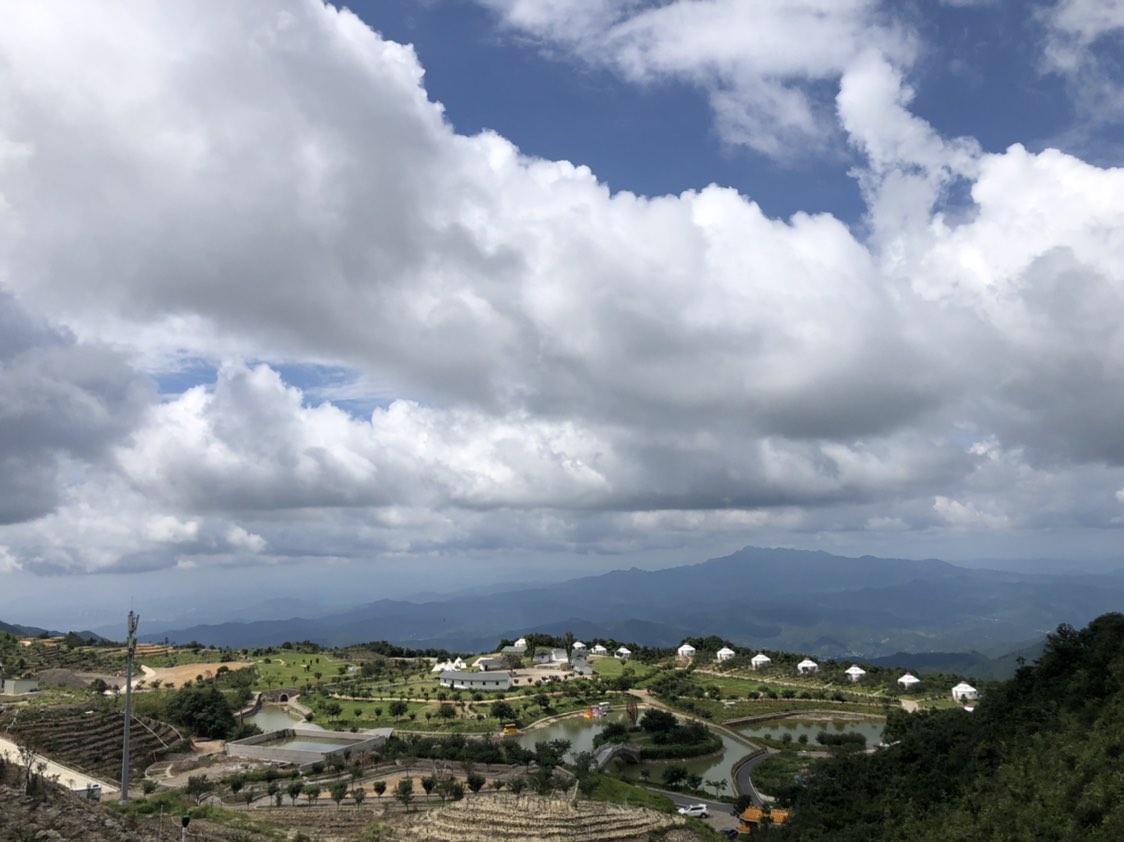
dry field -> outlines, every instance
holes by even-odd
[[[193,683],[200,674],[205,678],[213,676],[219,667],[226,666],[231,672],[253,667],[253,662],[228,662],[219,664],[215,663],[203,663],[180,665],[173,667],[152,668],[147,666],[141,666],[146,683],[153,685],[155,681],[164,685],[171,681],[176,688]]]

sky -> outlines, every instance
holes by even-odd
[[[374,0],[346,8],[309,0],[197,4],[28,0],[9,5],[0,34],[0,620],[95,616],[129,604],[185,607],[240,590],[349,600],[697,561],[750,544],[905,557],[1058,559],[1058,566],[1121,562],[1124,520],[1124,0]]]

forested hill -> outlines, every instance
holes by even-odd
[[[1049,637],[1046,651],[1034,667],[1022,667],[1014,678],[991,691],[972,714],[959,709],[912,715],[896,714],[887,726],[886,739],[900,742],[872,755],[846,757],[820,765],[806,787],[795,792],[796,817],[783,834],[788,841],[825,840],[840,842],[880,840],[1110,840],[1124,839],[1124,640],[1124,614],[1106,614],[1080,632],[1064,625]]]

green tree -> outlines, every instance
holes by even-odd
[[[186,727],[198,736],[208,739],[226,739],[232,734],[237,726],[230,705],[222,691],[211,685],[204,686],[194,685],[183,688],[175,693],[169,701],[165,713],[170,720]]]
[[[341,780],[332,784],[329,791],[331,799],[337,803],[337,809],[341,804],[342,800],[347,797],[348,791],[348,782]]]
[[[207,779],[206,775],[198,775],[194,776],[189,776],[185,789],[186,793],[195,800],[197,804],[201,802],[203,797],[213,789],[214,783]]]
[[[287,794],[289,795],[291,802],[294,806],[304,787],[304,783],[299,780],[292,780],[287,787]]]
[[[410,810],[410,806],[414,799],[414,792],[413,779],[408,777],[400,779],[396,787],[394,797],[403,804],[407,812]]]
[[[386,791],[387,785],[385,781],[380,780],[373,783],[373,788],[375,792],[377,797],[381,798],[381,797]]]
[[[466,775],[466,784],[473,794],[477,794],[485,784],[486,780],[484,776],[478,773],[473,772]]]
[[[318,799],[321,792],[321,786],[313,784],[306,787],[304,794],[310,806]]]
[[[361,805],[366,796],[366,790],[362,787],[357,787],[352,790],[351,795],[354,800],[357,807]]]

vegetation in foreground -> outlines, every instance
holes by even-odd
[[[843,757],[817,765],[807,787],[795,793],[796,816],[784,832],[791,841],[877,842],[881,840],[1017,839],[1116,840],[1124,838],[1124,777],[1119,773],[1124,756],[1124,614],[1107,614],[1080,631],[1063,625],[1050,638],[1038,664],[1021,668],[1013,679],[994,688],[972,714],[963,710],[932,711],[916,715],[895,714],[887,725],[886,738],[897,744],[872,755]]]

